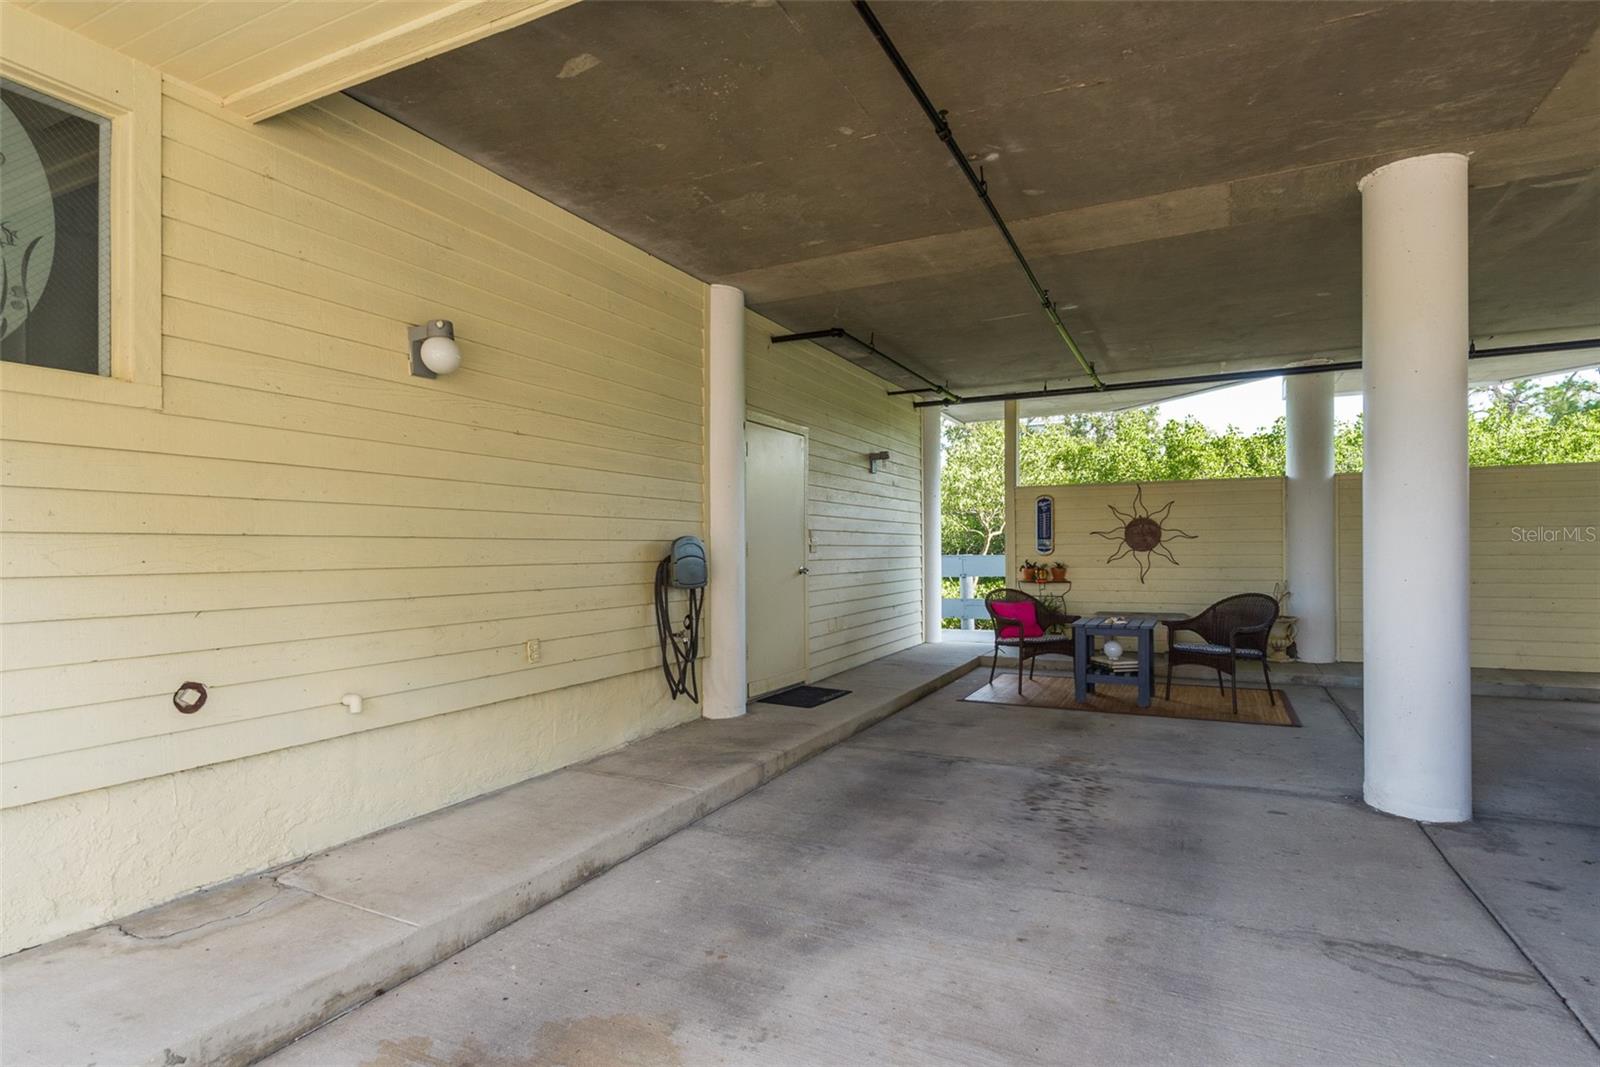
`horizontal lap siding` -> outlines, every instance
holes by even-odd
[[[1244,592],[1271,593],[1284,574],[1283,485],[1281,478],[1142,483],[1144,510],[1154,512],[1173,502],[1163,528],[1170,535],[1180,530],[1195,538],[1166,542],[1178,565],[1154,555],[1143,583],[1132,555],[1108,563],[1121,541],[1095,536],[1099,532],[1120,531],[1123,522],[1112,513],[1113,506],[1125,515],[1131,513],[1136,487],[1130,484],[1019,487],[1013,526],[1017,558],[1067,563],[1072,587],[1065,600],[1070,610],[1081,614],[1101,610],[1195,611],[1223,597]],[[1055,551],[1046,554],[1036,551],[1035,504],[1041,494],[1054,497]],[[1046,586],[1046,592],[1061,592],[1061,586]]]
[[[1538,466],[1474,468],[1470,473],[1471,645],[1474,667],[1600,671],[1600,482],[1600,464],[1563,464]],[[1362,656],[1362,499],[1360,475],[1338,476],[1339,657],[1355,661]],[[1543,527],[1555,539],[1541,540],[1525,532]]]
[[[164,408],[158,411],[14,394],[1,397],[3,508],[4,804],[18,805],[644,671],[656,658],[649,584],[653,562],[671,537],[703,530],[702,285],[344,98],[333,98],[257,128],[241,125],[175,86],[163,101]],[[458,374],[426,383],[407,374],[406,324],[440,316],[454,319],[465,362]],[[858,418],[819,421],[813,453],[841,479]],[[189,678],[212,687],[201,714],[177,715],[169,696]],[[823,539],[825,551],[879,551],[842,530]],[[337,703],[347,691],[367,698],[359,719]],[[539,662],[528,663],[527,640],[541,640]]]
[[[753,313],[747,319],[747,394],[749,409],[807,428],[809,439],[807,522],[810,541],[808,595],[809,674],[815,680],[921,642],[921,459],[918,415],[905,399],[888,397],[885,382],[810,342],[771,345],[770,337],[784,331]],[[875,474],[868,473],[866,455],[888,450],[891,460]]]
[[[1335,480],[1336,531],[1337,637],[1336,655],[1340,661],[1357,662],[1363,658],[1361,617],[1362,609],[1362,482],[1360,473],[1336,475]]]

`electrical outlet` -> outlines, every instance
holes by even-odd
[[[525,649],[526,659],[528,663],[536,663],[540,661],[541,653],[541,643],[539,639],[530,639],[525,642]]]

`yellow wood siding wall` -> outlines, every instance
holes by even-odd
[[[1519,467],[1475,468],[1470,475],[1472,662],[1477,667],[1600,671],[1600,463]],[[1338,515],[1339,659],[1355,661],[1362,657],[1362,497],[1360,475],[1350,474],[1336,478]],[[1427,538],[1425,527],[1416,536]]]
[[[704,285],[342,96],[253,127],[172,79],[160,103],[162,371],[158,408],[9,385],[0,394],[0,848],[41,861],[0,866],[0,954],[89,926],[201,886],[284,861],[590,755],[698,714],[695,704],[669,701],[658,675],[649,580],[668,539],[704,529]],[[772,324],[751,316],[751,406],[810,428],[811,670],[816,678],[919,641],[919,441],[910,404],[885,398],[883,382],[812,345],[769,351]],[[408,376],[406,325],[436,316],[454,319],[465,366],[436,382]],[[185,717],[169,698],[188,679],[211,687],[204,710]],[[867,475],[866,452],[892,451],[890,470]],[[346,692],[366,698],[359,718],[338,703]]]
[[[906,398],[888,398],[886,383],[812,343],[800,342],[771,346],[770,337],[787,331],[752,313],[746,330],[748,408],[806,428],[809,433],[809,487],[807,505],[811,574],[808,580],[809,678],[817,679],[921,642],[921,466],[919,418]],[[876,475],[868,472],[866,454],[886,450],[892,458]]]
[[[4,396],[4,805],[18,805],[653,668],[656,656],[648,580],[666,539],[703,529],[702,284],[341,96],[253,128],[169,83],[163,113],[164,401],[161,411],[9,393]],[[407,375],[406,324],[432,317],[453,318],[465,359],[460,373],[431,382]],[[192,717],[173,710],[171,692],[189,678],[212,687],[208,705]],[[359,718],[338,704],[347,691],[368,698]],[[541,641],[538,663],[528,662],[527,640]]]
[[[1008,537],[1015,537],[1017,559],[1066,562],[1073,585],[1065,600],[1072,611],[1082,614],[1100,610],[1196,611],[1225,596],[1245,592],[1272,593],[1284,570],[1282,478],[1141,483],[1144,509],[1154,512],[1173,502],[1164,528],[1196,535],[1194,540],[1174,540],[1167,543],[1179,566],[1156,555],[1142,584],[1133,557],[1106,562],[1121,543],[1095,536],[1096,531],[1120,530],[1123,524],[1110,508],[1131,514],[1136,485],[1020,486]],[[1041,494],[1055,498],[1055,552],[1036,551],[1035,504]],[[1034,592],[1034,585],[1021,585],[1013,574],[1008,583]],[[1045,586],[1047,592],[1060,593],[1060,586]]]

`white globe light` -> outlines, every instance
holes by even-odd
[[[1115,640],[1109,640],[1104,643],[1103,650],[1106,657],[1111,660],[1116,660],[1120,658],[1124,650],[1120,643]]]
[[[461,354],[458,346],[452,338],[441,336],[432,336],[422,341],[420,348],[420,359],[425,366],[436,375],[446,375],[458,369],[461,363]]]

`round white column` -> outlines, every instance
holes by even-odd
[[[942,542],[941,519],[942,431],[943,415],[942,408],[922,408],[921,439],[922,465],[924,585],[924,637],[926,642],[934,643],[942,640]]]
[[[1334,377],[1333,373],[1291,375],[1285,379],[1287,452],[1285,508],[1286,562],[1285,576],[1291,595],[1287,611],[1296,618],[1296,641],[1298,660],[1325,664],[1336,660],[1335,515],[1334,468]]]
[[[1471,709],[1470,705],[1468,471],[1466,442],[1468,321],[1468,201],[1466,156],[1444,153],[1399,160],[1367,175],[1360,183],[1363,207],[1363,378],[1364,382],[1363,601],[1365,801],[1377,809],[1422,821],[1451,822],[1471,819]]]
[[[1021,523],[1017,521],[1019,469],[1018,412],[1016,400],[1005,400],[1003,404],[1004,529],[1005,587],[1020,587],[1019,569],[1023,554]]]
[[[707,718],[727,718],[745,714],[747,701],[745,422],[746,414],[745,365],[745,308],[742,290],[724,285],[711,285],[708,298],[707,421],[709,524],[706,608],[709,636],[702,715]]]

